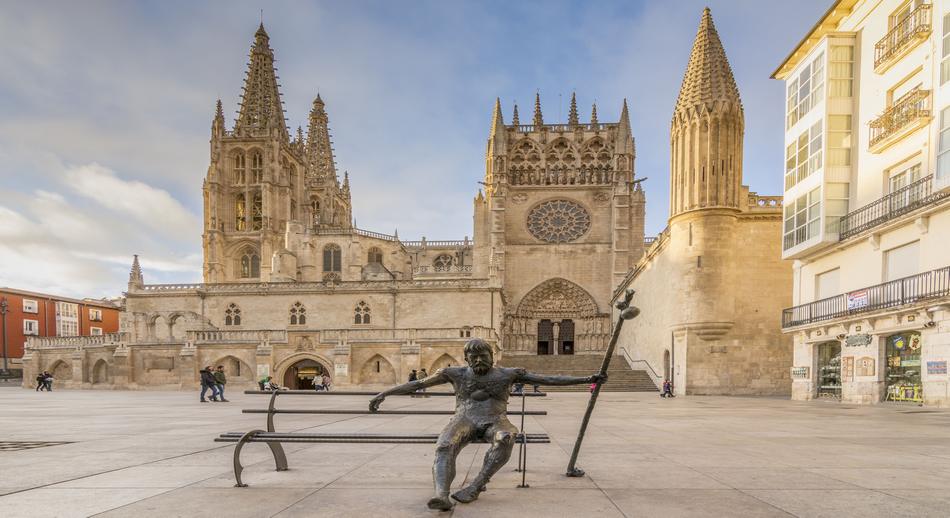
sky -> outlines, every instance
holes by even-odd
[[[275,53],[289,127],[305,126],[310,106],[318,91],[326,103],[338,168],[350,173],[354,217],[359,227],[411,239],[457,239],[472,235],[472,202],[484,173],[484,154],[494,100],[499,96],[507,123],[517,101],[523,121],[530,120],[535,92],[540,92],[545,123],[565,122],[571,93],[576,92],[583,123],[596,101],[600,122],[615,122],[626,97],[637,151],[636,175],[646,179],[648,236],[665,228],[668,211],[668,125],[703,7],[709,5],[739,86],[745,113],[744,183],[760,194],[782,194],[784,85],[769,76],[833,1],[795,0],[795,10],[779,0],[641,1],[408,1],[292,2],[104,1],[70,2],[0,0],[0,171],[0,285],[76,297],[118,296],[125,289],[132,255],[139,253],[147,284],[201,282],[202,182],[209,164],[209,136],[216,98],[223,100],[229,130],[233,125],[253,35],[262,18]]]

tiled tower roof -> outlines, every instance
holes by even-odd
[[[255,41],[251,49],[249,66],[244,86],[239,114],[234,130],[237,135],[256,134],[276,128],[280,137],[286,140],[290,140],[284,117],[276,71],[274,67],[274,53],[269,44],[269,38],[262,23],[255,34]]]
[[[713,21],[710,9],[706,7],[703,12],[675,108],[674,114],[700,106],[711,107],[716,101],[733,103],[741,111],[741,99],[732,71]]]

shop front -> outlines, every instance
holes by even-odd
[[[817,367],[816,371],[817,379],[817,398],[841,399],[841,345],[840,341],[829,341],[816,345],[817,361]]]
[[[911,402],[923,402],[923,390],[921,376],[921,360],[922,342],[920,332],[903,332],[886,337],[885,351],[886,363],[885,379],[886,387],[885,401]]]

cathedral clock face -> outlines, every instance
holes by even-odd
[[[553,243],[571,242],[579,238],[589,230],[591,223],[590,215],[585,208],[574,202],[566,200],[552,200],[541,203],[529,212],[527,219],[527,227],[532,236],[542,241]]]

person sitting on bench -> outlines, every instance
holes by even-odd
[[[447,367],[423,380],[411,381],[383,392],[374,397],[369,404],[370,411],[375,413],[388,395],[410,394],[424,388],[449,383],[453,385],[456,395],[456,412],[439,436],[433,470],[435,496],[427,502],[430,509],[446,511],[453,507],[449,493],[456,471],[456,457],[465,446],[476,440],[483,440],[491,444],[480,471],[471,484],[451,495],[457,502],[468,503],[476,500],[490,479],[510,458],[518,430],[507,418],[507,405],[512,385],[519,383],[550,385],[567,385],[606,382],[606,376],[597,374],[586,377],[559,376],[531,373],[521,368],[494,367],[492,346],[483,340],[475,338],[466,343],[463,350],[468,367]]]

